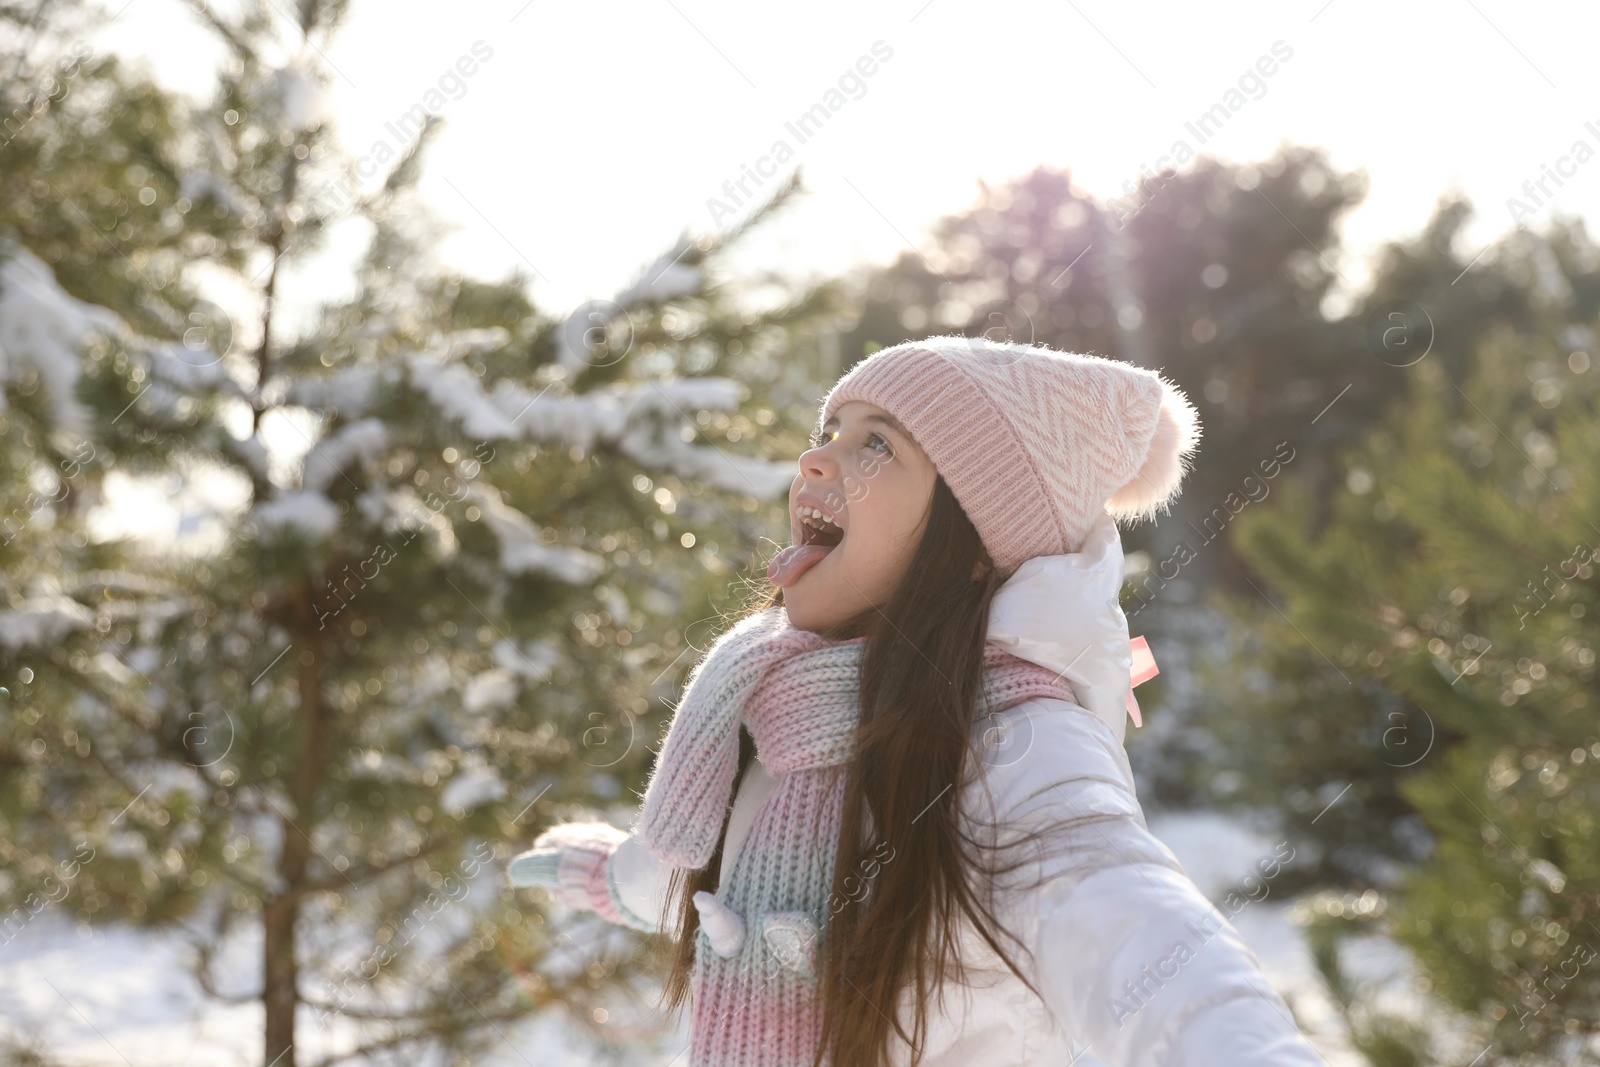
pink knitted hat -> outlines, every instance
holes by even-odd
[[[895,416],[927,454],[974,525],[1003,580],[1028,558],[1079,551],[1090,526],[1102,512],[1124,521],[1152,518],[1176,496],[1201,433],[1197,412],[1184,394],[1154,371],[1107,358],[1056,351],[1044,346],[957,336],[935,336],[882,349],[856,364],[826,395],[818,428],[850,400],[868,401]]]

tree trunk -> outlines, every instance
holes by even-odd
[[[298,898],[290,893],[265,905],[263,911],[264,949],[265,1063],[271,1067],[295,1067],[294,1032],[297,997],[298,962],[294,937],[294,928],[299,909]],[[285,854],[292,850],[303,852],[304,848],[289,844],[290,836],[299,837],[291,826],[284,824]],[[287,863],[280,861],[280,873],[284,872]]]
[[[295,930],[312,846],[310,838],[325,762],[326,710],[320,696],[321,652],[317,637],[311,582],[302,582],[296,590],[296,621],[301,634],[296,659],[299,705],[299,732],[295,768],[290,790],[294,812],[281,812],[281,846],[278,868],[280,894],[263,904],[263,998],[265,1010],[265,1064],[269,1067],[295,1067],[295,1019],[298,1002],[298,960]]]

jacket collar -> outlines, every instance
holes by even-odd
[[[1078,552],[1034,557],[1024,562],[999,589],[992,603],[987,640],[1024,659],[1057,671],[1072,684],[1083,706],[1107,724],[1119,743],[1124,741],[1131,689],[1132,654],[1127,621],[1119,602],[1125,560],[1118,531],[1110,515],[1103,513],[1091,528]]]

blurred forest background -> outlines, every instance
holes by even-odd
[[[1144,183],[1133,205],[1083,197],[1066,171],[1037,168],[943,219],[920,253],[804,288],[728,269],[729,251],[805,193],[798,174],[739,230],[713,238],[687,231],[623,293],[577,309],[536,306],[523,275],[490,284],[446,273],[430,260],[433,224],[414,194],[435,122],[390,161],[379,192],[350,196],[350,159],[316,109],[316,77],[263,60],[268,21],[198,10],[233,56],[211,101],[170,96],[111,57],[75,51],[86,10],[68,3],[0,7],[0,728],[0,1059],[15,1064],[669,1062],[683,1031],[655,1017],[656,945],[505,883],[503,862],[548,824],[586,814],[629,824],[659,733],[696,653],[764,582],[765,562],[787,538],[786,490],[826,386],[874,349],[937,331],[1001,337],[1130,360],[1174,379],[1201,409],[1199,463],[1171,516],[1127,532],[1126,610],[1163,669],[1139,694],[1147,725],[1128,738],[1146,814],[1215,901],[1251,894],[1239,924],[1330,1063],[1600,1064],[1600,699],[1595,688],[1600,552],[1600,247],[1572,217],[1513,234],[1474,259],[1457,245],[1473,205],[1450,198],[1391,247],[1355,309],[1326,316],[1344,216],[1365,196],[1367,180],[1303,146],[1242,166],[1202,157]],[[356,298],[325,303],[312,330],[290,333],[272,318],[279,271],[319,250],[331,223],[354,215],[371,228]],[[120,479],[203,496],[176,542],[104,534],[107,489]],[[260,313],[245,321],[200,294],[213,284],[250,294]],[[329,33],[343,6],[309,0],[297,8],[307,33]],[[1281,839],[1295,858],[1264,888],[1251,862]],[[302,439],[290,453],[266,447],[271,432]]]

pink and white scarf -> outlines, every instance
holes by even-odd
[[[817,957],[826,931],[848,762],[852,757],[859,714],[860,664],[866,638],[837,642],[792,626],[782,606],[747,615],[722,635],[693,670],[652,773],[634,835],[657,858],[670,866],[699,869],[710,864],[734,790],[741,723],[751,732],[761,762],[776,781],[717,891],[694,899],[701,916],[692,985],[694,1005],[689,1067],[807,1067],[822,1036]],[[985,647],[979,714],[992,714],[1036,696],[1075,700],[1071,685],[1058,674],[988,643]]]

